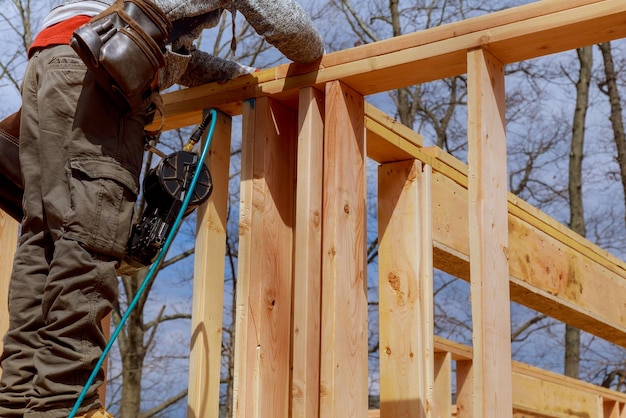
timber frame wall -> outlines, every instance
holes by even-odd
[[[626,264],[507,192],[504,65],[626,36],[626,2],[622,0],[546,0],[504,11],[326,55],[314,65],[284,65],[222,84],[210,84],[165,95],[167,130],[199,123],[203,109],[214,108],[221,110],[209,163],[216,186],[210,202],[199,210],[194,288],[188,418],[218,417],[224,256],[231,127],[231,116],[242,114],[243,130],[234,412],[236,417],[494,417],[626,417],[626,395],[510,361],[510,301],[514,301],[626,348]],[[366,95],[467,73],[469,166],[433,147],[423,147],[421,137],[365,102]],[[379,162],[380,411],[368,411],[368,391],[365,157]],[[473,349],[433,337],[433,267],[470,282],[473,323]],[[7,216],[1,218],[0,268],[4,269],[0,298],[4,301],[17,227]],[[456,405],[451,403],[452,377],[456,378]],[[0,327],[6,328],[6,313],[0,312]]]

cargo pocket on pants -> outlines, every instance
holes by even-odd
[[[70,213],[66,221],[66,231],[67,237],[81,242],[88,250],[121,258],[124,254],[126,246],[130,233],[135,211],[135,203],[138,192],[138,182],[132,174],[115,162],[105,158],[101,159],[91,159],[77,158],[70,161],[71,173],[70,185],[71,201]]]

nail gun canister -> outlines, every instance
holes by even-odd
[[[199,155],[186,151],[179,151],[164,158],[157,166],[150,170],[143,182],[143,191],[146,202],[146,207],[139,220],[133,227],[127,247],[125,262],[134,267],[149,266],[154,260],[162,247],[181,209],[187,193],[193,193],[183,216],[187,216],[210,197],[212,189],[212,179],[208,169],[204,163],[193,191],[188,190],[197,169]]]

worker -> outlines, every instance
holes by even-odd
[[[22,104],[19,135],[19,153],[24,191],[21,231],[9,285],[9,329],[3,340],[0,387],[0,417],[51,418],[67,417],[106,345],[101,320],[111,311],[118,294],[116,269],[124,253],[134,215],[144,148],[144,129],[150,110],[142,106],[123,111],[94,77],[69,43],[73,33],[109,7],[113,0],[72,0],[51,10],[29,51],[29,60],[22,83]],[[173,84],[196,85],[218,78],[227,79],[252,70],[237,64],[218,60],[193,46],[203,29],[216,26],[225,8],[232,13],[239,12],[262,37],[294,62],[309,63],[323,55],[323,40],[300,6],[293,0],[153,0],[153,4],[172,22],[174,36],[166,41],[163,69],[159,71],[158,85],[162,91]],[[103,409],[96,389],[104,382],[104,372],[100,370],[78,411],[78,417],[104,418],[112,416]]]

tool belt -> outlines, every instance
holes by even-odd
[[[158,77],[159,69],[164,66],[164,46],[172,29],[171,23],[160,9],[149,1],[143,0],[117,0],[114,4],[75,31],[69,43],[81,58],[100,86],[125,110],[145,110],[151,103],[153,93],[158,92]]]
[[[19,143],[20,111],[11,115],[0,121],[0,208],[19,222],[23,215],[22,207],[23,187],[21,173],[21,168],[19,160]]]

